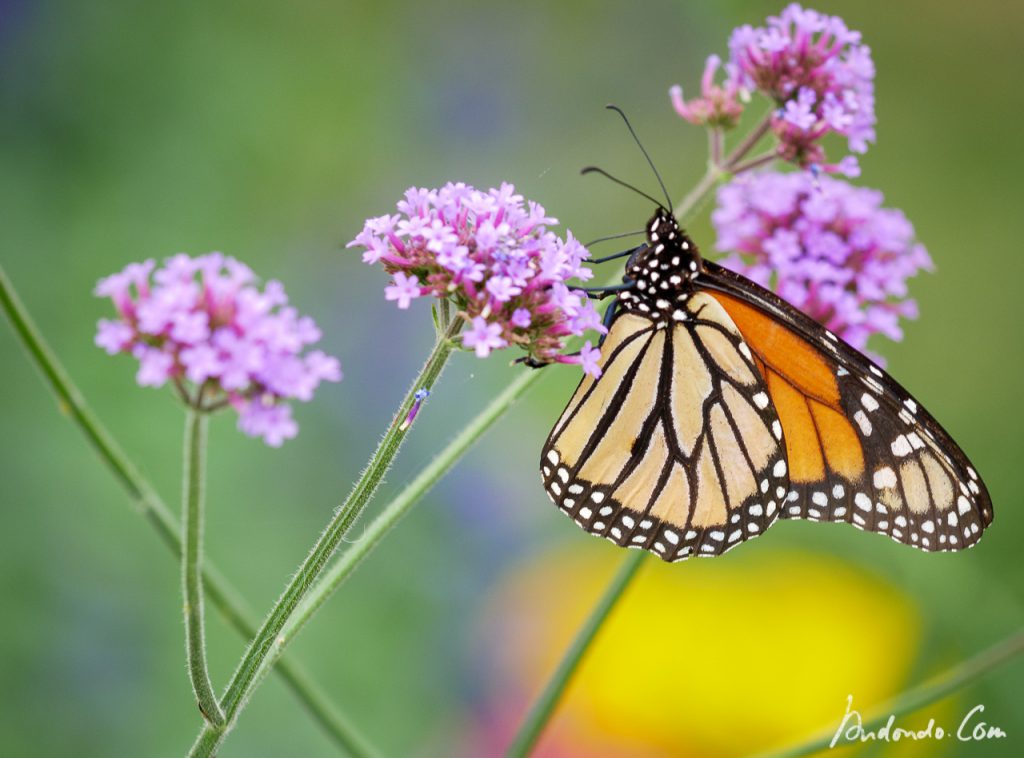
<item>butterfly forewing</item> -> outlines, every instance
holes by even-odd
[[[782,510],[782,517],[848,522],[859,528],[886,534],[895,540],[927,551],[956,550],[973,545],[993,518],[990,498],[975,470],[951,437],[904,389],[867,358],[782,300],[744,278],[709,263],[701,279],[726,309],[753,352],[785,431],[791,488]]]
[[[777,517],[788,488],[783,431],[753,357],[726,311],[709,295],[691,291],[671,301],[645,297],[646,310],[630,307],[616,315],[602,349],[602,376],[584,379],[548,439],[540,461],[546,490],[557,506],[585,529],[623,546],[646,548],[665,560],[680,560],[692,555],[713,556],[762,533]]]

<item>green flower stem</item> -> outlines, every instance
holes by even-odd
[[[374,494],[407,435],[409,427],[402,424],[415,400],[415,393],[421,389],[430,390],[436,382],[455,347],[455,339],[464,324],[461,318],[453,318],[445,331],[440,333],[431,354],[400,404],[391,424],[349,496],[333,517],[256,634],[233,676],[221,701],[226,721],[221,725],[206,723],[189,754],[195,756],[210,756],[214,754],[258,683],[257,676],[267,661],[280,647],[279,635],[285,624],[320,575],[342,539]]]
[[[70,417],[128,493],[137,509],[146,519],[177,558],[182,555],[181,528],[174,516],[92,412],[76,387],[43,338],[20,299],[2,267],[0,265],[0,304],[15,333],[57,398],[60,410]],[[322,727],[341,748],[356,756],[368,756],[377,754],[336,709],[315,682],[294,661],[282,660],[275,668]],[[233,629],[246,639],[251,639],[258,630],[236,591],[208,561],[202,568],[202,579],[209,599]]]
[[[773,111],[769,111],[755,127],[749,132],[744,137],[732,152],[726,158],[722,168],[728,171],[733,171],[742,159],[746,157],[749,153],[769,131],[773,115]]]
[[[741,163],[734,164],[731,169],[731,175],[737,175],[767,165],[778,159],[778,157],[774,150],[770,150]]]
[[[1024,653],[1024,629],[1020,629],[1012,635],[989,648],[916,687],[907,690],[873,709],[863,722],[863,730],[874,731],[883,726],[891,716],[901,716],[911,713],[940,700],[972,683],[1016,657]],[[758,754],[758,758],[794,758],[811,755],[827,750],[835,735],[836,726],[826,728],[806,742],[776,751]]]
[[[647,556],[645,552],[637,551],[625,557],[616,574],[586,621],[577,633],[555,672],[531,707],[506,754],[506,758],[518,758],[529,755],[555,709],[570,680],[587,650]]]
[[[191,406],[187,409],[183,465],[183,524],[182,587],[184,602],[183,610],[185,619],[187,664],[191,683],[200,710],[206,720],[213,724],[223,724],[224,715],[217,701],[210,678],[206,661],[203,598],[201,583],[201,569],[203,557],[203,537],[205,486],[206,445],[208,418],[206,413]]]
[[[285,648],[326,601],[351,574],[366,556],[375,548],[388,532],[454,465],[495,421],[503,415],[528,388],[542,376],[541,371],[530,371],[521,374],[459,433],[392,501],[388,503],[364,531],[359,540],[353,544],[336,560],[315,585],[279,635],[278,653]],[[267,669],[274,664],[274,660],[267,660]]]

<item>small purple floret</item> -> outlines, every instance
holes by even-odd
[[[462,336],[463,345],[468,348],[474,349],[478,357],[487,357],[492,349],[499,349],[506,346],[506,341],[501,337],[502,329],[501,325],[496,323],[488,323],[483,317],[476,317],[472,320],[470,329],[464,332]]]
[[[421,291],[418,276],[409,276],[401,272],[396,272],[394,276],[394,283],[385,288],[385,298],[390,301],[397,300],[397,304],[400,309],[408,309],[412,299],[420,297]]]

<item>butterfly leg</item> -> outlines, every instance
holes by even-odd
[[[619,301],[615,298],[607,308],[604,315],[602,323],[606,330],[605,334],[601,335],[596,346],[600,347],[604,342],[618,307]]]
[[[533,369],[540,369],[550,365],[550,362],[541,362],[531,356],[519,357],[513,361],[513,365],[517,364],[521,364]]]
[[[630,281],[621,285],[617,285],[613,287],[586,289],[587,294],[602,293],[599,298],[632,288],[635,284]],[[541,362],[531,356],[524,356],[513,361],[513,364],[522,364],[533,369],[539,369],[551,364],[548,362]],[[618,300],[614,299],[605,312],[602,323],[605,328],[609,329],[618,307]],[[597,347],[602,346],[607,332],[598,339]],[[577,352],[568,355],[577,356],[581,353]]]
[[[628,280],[621,284],[606,287],[588,288],[581,288],[587,295],[593,299],[601,299],[620,292],[633,289],[636,283],[632,280]]]
[[[588,263],[599,264],[624,257],[633,255],[638,252],[646,246],[646,243],[633,248],[600,258],[587,261]]]
[[[521,364],[533,369],[539,369],[553,364],[550,362],[545,362],[539,361],[531,356],[525,356],[514,360],[512,365]],[[563,354],[566,358],[578,357],[582,351],[574,351],[576,352]],[[604,342],[604,335],[602,335],[598,343],[598,347]],[[615,306],[614,305],[608,309],[610,310]]]

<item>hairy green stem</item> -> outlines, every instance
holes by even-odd
[[[16,335],[57,399],[60,410],[72,420],[128,493],[136,508],[156,531],[161,539],[179,560],[182,554],[181,527],[166,505],[94,415],[34,323],[4,271],[0,265],[0,304]],[[317,721],[340,748],[355,756],[372,756],[377,752],[359,735],[306,672],[292,660],[281,660],[275,669]],[[245,638],[252,639],[257,629],[237,592],[208,561],[202,568],[202,579],[208,597],[230,626]]]
[[[205,724],[190,752],[192,756],[212,756],[231,728],[259,680],[257,676],[267,662],[282,647],[281,631],[299,604],[317,580],[342,539],[370,500],[392,463],[408,432],[408,426],[404,423],[420,389],[430,390],[438,379],[454,348],[454,339],[463,326],[462,318],[452,318],[446,331],[439,333],[433,350],[399,406],[391,424],[349,496],[337,511],[273,608],[247,650],[234,674],[220,703],[226,716],[223,724]]]
[[[589,616],[577,633],[554,673],[533,705],[516,733],[506,754],[507,758],[518,758],[529,755],[532,749],[555,710],[561,697],[585,654],[601,628],[620,599],[646,557],[648,553],[637,551],[627,556]]]
[[[183,518],[182,589],[184,602],[183,609],[185,622],[187,666],[193,691],[199,708],[205,719],[214,725],[223,724],[224,715],[219,705],[210,680],[205,651],[205,632],[201,570],[203,559],[203,544],[206,448],[208,417],[202,410],[189,406],[187,410],[183,462]]]
[[[890,717],[909,714],[937,701],[974,682],[1003,664],[1024,653],[1024,628],[989,648],[919,685],[905,691],[888,701],[872,709],[871,714],[865,717],[862,725],[864,732],[872,732],[886,724]],[[822,730],[807,741],[784,749],[758,754],[758,758],[794,758],[811,755],[829,749],[836,735],[836,727],[829,727]]]
[[[362,561],[382,540],[388,532],[454,465],[472,446],[488,428],[510,408],[541,375],[541,371],[530,371],[520,375],[431,460],[397,496],[385,506],[363,532],[358,541],[354,542],[330,567],[312,589],[280,634],[279,650],[283,650]],[[275,662],[271,660],[267,662],[267,669]]]

